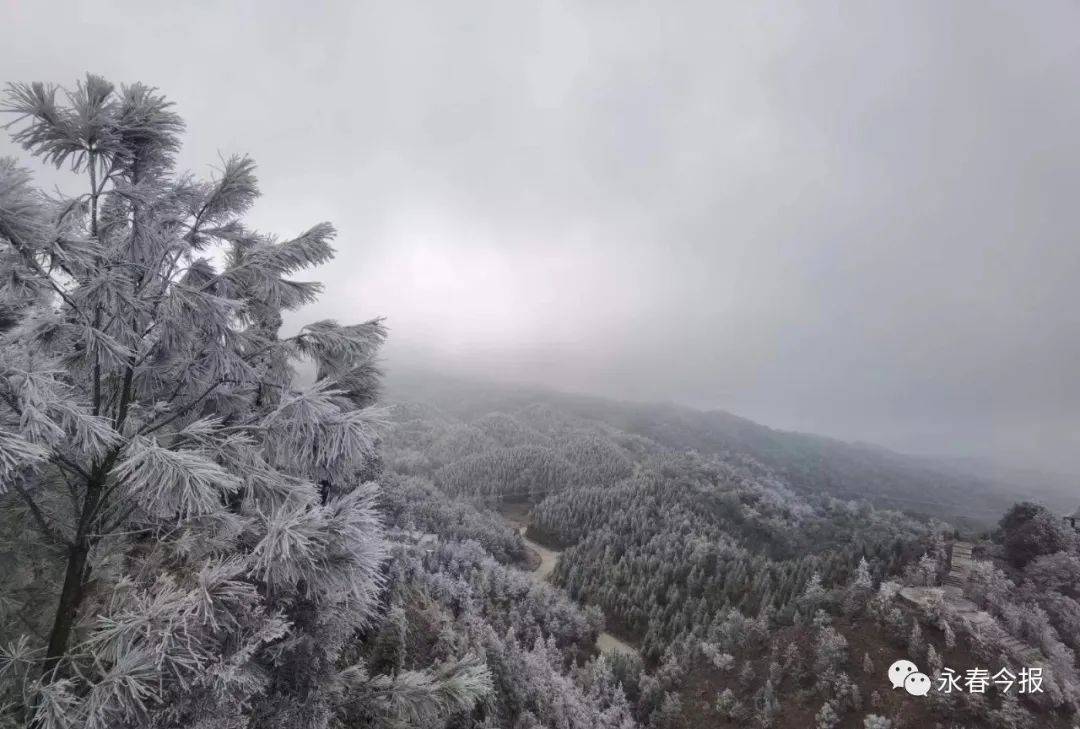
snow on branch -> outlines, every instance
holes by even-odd
[[[177,517],[181,519],[196,515],[211,514],[220,509],[222,496],[237,492],[241,480],[197,451],[171,450],[163,447],[154,439],[138,435],[129,444],[122,459],[113,472],[113,477],[126,482],[127,491],[147,513],[160,517]]]
[[[328,471],[344,475],[350,469],[362,468],[373,458],[377,435],[376,429],[383,421],[382,412],[374,408],[356,409],[340,390],[331,389],[324,383],[318,382],[304,390],[292,392],[285,396],[276,409],[267,415],[261,424],[266,427],[278,464],[301,471]]]
[[[16,434],[0,429],[0,493],[4,493],[20,471],[37,464],[47,459],[49,455],[48,449],[30,442]]]

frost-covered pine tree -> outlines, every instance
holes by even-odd
[[[216,727],[437,726],[439,715],[471,706],[490,684],[485,667],[473,660],[385,676],[370,676],[356,646],[378,615],[385,541],[375,509],[377,350],[386,333],[380,320],[345,326],[321,320],[288,337],[278,335],[283,313],[314,300],[320,285],[291,279],[299,270],[331,260],[334,229],[325,222],[284,241],[250,230],[241,219],[258,195],[252,160],[232,156],[209,182],[173,172],[183,124],[162,95],[141,84],[118,88],[91,75],[69,92],[39,83],[9,85],[3,109],[13,115],[13,139],[37,158],[76,174],[84,190],[74,198],[47,197],[32,187],[28,173],[9,160],[0,163],[0,568],[0,722],[41,727]],[[296,388],[291,363],[302,357],[316,363],[315,384]]]

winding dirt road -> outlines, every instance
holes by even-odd
[[[516,521],[512,523],[518,530],[526,546],[538,554],[540,558],[540,565],[530,573],[537,582],[547,582],[555,567],[559,553],[535,542],[524,535],[527,528]],[[630,645],[605,631],[599,634],[596,644],[598,649],[602,652],[608,653],[617,652],[637,655],[637,650]]]

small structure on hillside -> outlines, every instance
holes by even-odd
[[[1077,508],[1077,510],[1063,517],[1066,522],[1072,527],[1080,532],[1080,508]]]
[[[963,593],[963,589],[972,571],[975,567],[975,562],[972,556],[972,544],[964,541],[954,541],[950,553],[949,571],[942,580],[942,584],[946,592],[960,598]]]
[[[1022,658],[1032,666],[1042,666],[1043,658],[1039,651],[1008,634],[989,613],[981,609],[973,602],[965,597],[963,589],[977,563],[972,554],[972,543],[957,541],[952,544],[950,559],[950,569],[939,587],[903,587],[899,592],[900,597],[926,612],[939,615],[942,605],[947,606],[963,628],[970,634],[976,636],[994,635],[997,643],[1008,651],[1015,658]],[[1074,517],[1080,525],[1080,509]]]

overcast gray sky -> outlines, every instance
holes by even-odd
[[[71,83],[89,69],[118,82],[147,81],[173,97],[190,130],[181,165],[203,173],[223,154],[246,151],[258,160],[264,197],[251,216],[257,226],[287,235],[325,218],[340,228],[339,258],[319,272],[327,294],[301,317],[352,320],[385,313],[392,329],[387,368],[418,365],[608,395],[724,408],[777,427],[795,428],[922,452],[974,454],[1080,472],[1080,224],[1080,3],[1068,2],[721,3],[651,2],[237,2],[50,2],[5,0],[0,8],[0,78]]]

